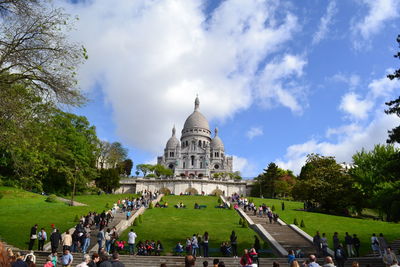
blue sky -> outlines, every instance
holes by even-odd
[[[161,155],[174,123],[179,134],[187,116],[193,111],[193,103],[197,93],[200,99],[200,110],[209,120],[211,128],[218,127],[227,154],[234,156],[234,168],[247,177],[256,176],[272,161],[284,168],[293,169],[297,174],[309,153],[335,156],[338,162],[351,162],[351,156],[363,148],[370,149],[376,144],[385,142],[388,130],[400,124],[399,118],[384,114],[384,103],[399,96],[400,82],[387,80],[386,75],[395,68],[399,68],[399,61],[392,56],[398,49],[395,41],[400,29],[400,2],[396,0],[300,1],[227,1],[204,1],[172,0],[168,1],[126,0],[114,1],[99,0],[63,2],[68,13],[79,16],[72,38],[86,46],[90,59],[80,68],[80,87],[91,100],[85,107],[73,111],[86,116],[97,129],[99,137],[110,142],[119,141],[129,149],[129,155],[135,163],[155,162],[156,156]]]

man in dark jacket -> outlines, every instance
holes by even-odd
[[[52,253],[57,252],[59,244],[61,244],[62,240],[61,234],[60,234],[58,229],[55,228],[53,232],[50,237]]]
[[[38,225],[36,224],[31,228],[30,235],[30,239],[29,246],[28,250],[32,250],[36,239],[37,239],[37,233]]]
[[[116,252],[114,252],[112,258],[114,259],[110,262],[112,263],[112,267],[125,267],[125,265],[121,262],[120,262],[119,258],[119,254]]]

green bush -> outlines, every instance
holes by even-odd
[[[220,205],[222,202],[222,201],[220,197],[219,196],[217,201]]]
[[[139,215],[138,219],[140,224],[143,222],[142,215]]]
[[[133,222],[133,226],[138,226],[138,220],[136,217]]]
[[[274,205],[272,205],[271,210],[274,212],[276,210]]]
[[[79,222],[80,220],[79,216],[77,215],[75,215],[74,222]]]
[[[150,204],[148,208],[151,209],[153,209],[153,203],[151,201]]]
[[[248,225],[247,220],[243,219],[242,228],[248,228]]]
[[[294,218],[294,222],[293,223],[294,225],[298,225],[298,223],[297,218]]]
[[[233,210],[234,208],[232,202],[231,205],[229,207],[230,210]]]
[[[243,220],[241,216],[239,220],[239,225],[242,225],[243,224]]]
[[[45,201],[50,203],[54,203],[58,202],[57,197],[55,194],[52,194],[48,196]]]
[[[110,209],[110,207],[109,203],[106,203],[105,207],[106,209]]]
[[[301,228],[305,228],[305,224],[302,218],[300,225]]]

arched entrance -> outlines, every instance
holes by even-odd
[[[170,195],[171,194],[171,190],[165,187],[162,188],[158,191],[162,194],[166,195]]]
[[[185,194],[196,195],[198,195],[199,194],[197,190],[194,188],[188,188],[185,190]]]
[[[219,196],[223,195],[223,191],[217,188],[218,189],[214,189],[211,193],[211,195]]]

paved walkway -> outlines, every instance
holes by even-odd
[[[315,254],[315,250],[311,243],[292,229],[287,225],[282,225],[278,223],[274,223],[270,224],[267,217],[258,217],[253,215],[253,212],[246,212],[247,215],[252,219],[255,224],[259,224],[273,237],[274,237],[277,242],[288,251],[293,250],[295,251],[300,248],[305,255],[311,254]]]
[[[64,202],[70,204],[71,202],[71,200],[70,199],[66,199],[61,197],[57,197],[58,200],[62,202]],[[86,204],[74,201],[73,202],[73,206],[87,206]]]

